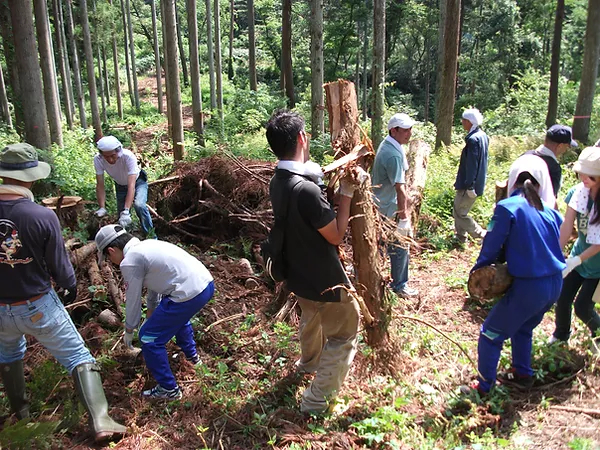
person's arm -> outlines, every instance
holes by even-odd
[[[332,245],[339,245],[342,241],[348,225],[350,214],[350,206],[352,198],[344,195],[340,195],[337,217],[323,227],[318,229],[319,233]]]
[[[491,223],[491,228],[487,233],[483,241],[482,247],[479,256],[475,265],[471,271],[496,263],[501,255],[512,225],[512,215],[507,209],[497,204],[493,216]]]
[[[126,332],[131,333],[139,326],[141,319],[141,302],[144,274],[143,270],[141,267],[134,265],[129,265],[125,266],[121,266],[122,277],[127,287],[126,294],[126,313],[125,324]]]
[[[572,207],[568,207],[565,215],[564,220],[560,228],[560,245],[563,250],[570,239],[574,227],[576,216],[576,212]]]
[[[136,182],[138,175],[136,174],[130,174],[129,176],[128,174],[127,189],[127,194],[125,200],[125,204],[124,202],[125,209],[130,209],[133,203],[135,196],[135,188]]]
[[[396,211],[397,218],[401,220],[408,219],[410,214],[408,197],[406,190],[406,185],[403,183],[395,183],[395,188],[397,195],[397,213]]]
[[[106,199],[104,179],[104,175],[98,175],[97,173],[96,178],[96,192],[97,202],[100,207],[101,208],[105,208],[106,203]]]
[[[600,252],[600,245],[596,244],[589,246],[584,252],[577,256],[581,257],[580,258],[582,262],[594,256]]]

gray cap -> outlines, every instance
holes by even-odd
[[[96,235],[95,240],[98,252],[98,261],[100,264],[103,260],[103,253],[106,248],[110,244],[116,239],[120,236],[126,234],[127,231],[119,225],[106,225],[101,228]]]

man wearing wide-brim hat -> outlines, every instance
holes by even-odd
[[[0,188],[0,310],[0,373],[12,411],[18,419],[29,418],[29,405],[25,391],[23,360],[26,349],[25,334],[33,336],[72,374],[81,400],[89,413],[91,429],[97,441],[105,440],[125,433],[126,428],[113,421],[108,415],[108,406],[103,389],[98,367],[52,286],[52,281],[66,291],[65,300],[73,301],[77,295],[75,274],[66,251],[58,218],[53,211],[35,203],[30,189],[34,182],[48,177],[52,168],[46,163],[39,160],[35,148],[25,143],[7,145],[0,153],[0,176],[3,182]]]

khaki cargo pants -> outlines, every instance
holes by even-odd
[[[328,409],[330,400],[334,399],[341,387],[356,353],[358,331],[360,319],[359,307],[357,301],[353,299],[343,289],[341,302],[331,303],[318,302],[298,297],[298,302],[302,311],[299,330],[301,351],[301,359],[298,365],[298,369],[308,372],[316,371],[315,379],[302,395],[301,412],[323,412]]]

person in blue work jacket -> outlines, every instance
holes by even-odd
[[[454,186],[456,191],[453,210],[456,238],[459,244],[466,244],[467,234],[477,239],[482,239],[487,232],[468,215],[478,196],[482,196],[484,192],[487,171],[489,139],[485,132],[480,128],[484,118],[478,109],[472,108],[464,111],[462,117],[462,125],[467,134],[465,138],[466,144],[461,154],[460,162]]]
[[[201,262],[181,248],[170,243],[153,239],[141,241],[130,234],[119,225],[107,225],[100,229],[95,238],[99,259],[107,256],[112,263],[119,266],[126,286],[126,313],[124,342],[127,348],[133,349],[133,331],[140,325],[142,288],[147,287],[147,319],[138,331],[147,368],[158,383],[155,387],[142,392],[143,398],[156,399],[178,399],[182,397],[182,393],[170,368],[166,348],[166,344],[174,337],[189,362],[195,365],[200,362],[197,352],[193,329],[190,320],[212,298],[214,291],[213,277]]]
[[[573,304],[577,317],[581,319],[590,331],[593,339],[591,350],[594,355],[600,354],[600,317],[595,309],[595,303],[600,301],[599,281],[600,277],[600,210],[600,147],[588,147],[583,150],[573,168],[582,182],[570,189],[566,197],[568,206],[560,233],[561,249],[565,247],[570,238],[573,227],[577,223],[577,239],[566,262],[568,268],[562,273],[565,277],[561,294],[557,302],[555,320],[556,328],[547,343],[551,344],[558,341],[567,341],[571,333],[571,320]]]
[[[512,346],[512,369],[498,376],[501,382],[526,389],[533,385],[533,371],[531,367],[532,332],[560,295],[562,284],[562,271],[566,266],[559,240],[559,232],[562,219],[559,213],[550,205],[541,200],[539,192],[551,190],[551,182],[545,162],[536,155],[523,155],[511,165],[509,179],[516,180],[509,188],[509,198],[502,200],[497,204],[477,261],[472,271],[498,262],[504,252],[508,270],[513,279],[512,285],[490,312],[481,328],[478,344],[478,381],[473,386],[460,388],[465,393],[477,390],[481,394],[487,394],[495,384],[497,376],[497,367],[504,341],[510,338]]]

